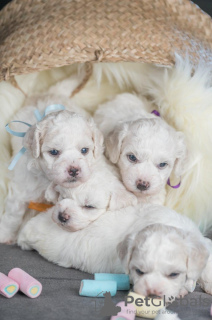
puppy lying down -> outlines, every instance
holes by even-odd
[[[45,202],[45,192],[49,184],[52,182],[65,188],[74,187],[78,186],[88,180],[95,169],[95,164],[98,159],[103,154],[103,138],[101,133],[96,127],[92,119],[88,119],[75,112],[67,111],[51,112],[41,121],[31,126],[23,139],[23,146],[28,150],[20,159],[11,173],[11,179],[8,186],[9,190],[6,205],[5,213],[2,217],[0,224],[0,242],[15,242],[17,233],[23,221],[23,217],[27,210],[29,201],[40,202]],[[25,118],[17,117],[18,119],[32,123],[34,106],[25,108],[25,113],[21,109],[22,115],[25,114]],[[21,138],[14,137],[13,142],[13,149],[15,155],[20,149]],[[46,101],[43,101],[42,107],[46,106]]]
[[[51,218],[52,214],[57,216],[68,208],[71,210],[73,200],[63,199],[56,206],[30,220],[19,233],[18,244],[23,249],[35,249],[45,258],[64,267],[71,267],[92,273],[96,272],[129,273],[135,291],[142,295],[152,295],[165,296],[167,301],[170,296],[176,297],[180,295],[184,295],[193,290],[196,281],[199,280],[202,287],[206,292],[212,294],[212,265],[210,253],[210,240],[204,238],[194,223],[187,218],[167,208],[159,206],[146,204],[105,213],[84,229],[76,232],[68,232],[59,227]]]
[[[164,204],[166,192],[165,187],[170,176],[173,172],[179,183],[180,177],[183,173],[187,155],[183,132],[178,132],[170,126],[161,118],[151,113],[155,107],[143,98],[141,99],[134,95],[127,93],[116,96],[113,100],[99,106],[94,116],[95,121],[105,137],[106,153],[111,162],[117,165],[120,171],[123,183],[127,189],[135,194],[139,201],[157,204]]]
[[[52,183],[48,188],[45,195],[46,199],[50,202],[56,203],[57,200],[68,199],[63,201],[62,205],[58,204],[59,212],[56,210],[53,211],[52,217],[55,222],[63,228],[73,232],[85,228],[87,225],[95,220],[108,210],[115,210],[137,204],[137,199],[133,194],[126,190],[122,183],[120,182],[116,168],[108,162],[104,156],[102,156],[96,161],[94,170],[89,179],[75,188],[65,188],[60,185],[55,185]]]

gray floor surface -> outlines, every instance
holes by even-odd
[[[16,246],[12,246],[0,245],[0,272],[7,274],[13,267],[19,267],[23,269],[41,282],[43,286],[43,291],[39,298],[31,299],[19,292],[13,298],[8,299],[0,295],[0,320],[35,320],[39,319],[43,320],[47,319],[56,320],[109,320],[111,317],[100,317],[99,313],[104,304],[104,298],[94,298],[82,297],[78,295],[81,279],[93,279],[93,275],[89,274],[73,269],[67,269],[53,264],[45,260],[34,251],[23,251]],[[168,309],[177,312],[182,320],[201,320],[212,319],[210,316],[210,307],[212,303],[212,296],[205,294],[198,286],[195,292],[186,296],[183,300],[174,302]],[[116,303],[123,300],[127,293],[119,290],[117,295],[111,299]]]

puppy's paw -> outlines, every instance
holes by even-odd
[[[200,281],[202,282],[199,283],[202,289],[202,290],[211,295],[212,295],[212,283]]]
[[[17,243],[23,250],[29,250],[33,248],[32,244],[36,242],[36,233],[31,222],[32,221],[29,221],[20,232],[18,236]]]
[[[32,247],[25,241],[20,238],[20,241],[18,241],[18,245],[20,246],[22,250],[32,250]]]
[[[15,244],[16,242],[16,236],[15,234],[11,232],[12,231],[6,228],[2,225],[0,225],[0,243],[5,244]]]
[[[207,293],[211,295],[212,295],[212,254],[210,254],[210,256],[207,262],[206,266],[201,275],[199,279],[198,278],[198,282],[203,290]]]
[[[111,210],[116,210],[130,206],[136,206],[137,204],[137,197],[123,188],[113,193],[111,196],[109,208]]]
[[[52,182],[47,188],[45,194],[45,199],[49,202],[51,202],[55,204],[57,202],[59,195],[59,193],[55,190],[55,186]]]
[[[177,298],[181,298],[185,297],[188,293],[188,290],[186,288],[182,288],[180,291],[178,296],[177,297]]]

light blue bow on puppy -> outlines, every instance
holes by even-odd
[[[39,123],[48,113],[64,110],[65,110],[65,107],[63,105],[57,104],[52,104],[54,105],[49,105],[45,110],[42,116],[39,111],[39,110],[36,109],[34,112],[36,119]],[[9,128],[9,124],[14,122],[18,123],[21,123],[29,127],[33,126],[31,124],[21,121],[10,121],[5,127],[7,131],[8,132],[12,135],[19,137],[23,137],[25,136],[27,131],[25,132],[18,132],[14,131]],[[26,149],[25,147],[21,147],[23,148],[17,153],[8,167],[9,170],[13,170],[13,169],[20,158],[26,151]]]

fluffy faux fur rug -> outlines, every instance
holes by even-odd
[[[93,75],[82,90],[72,98],[75,103],[92,113],[99,104],[121,92],[136,92],[144,95],[153,101],[163,117],[178,130],[183,131],[186,136],[189,150],[188,159],[185,165],[186,172],[182,177],[182,186],[178,190],[169,188],[166,205],[191,218],[199,225],[204,233],[212,226],[212,140],[212,75],[210,67],[200,64],[195,69],[190,63],[188,59],[184,60],[176,56],[176,66],[172,68],[157,67],[152,65],[135,63],[121,63],[95,64],[93,68]],[[10,137],[4,128],[5,124],[11,120],[15,120],[14,115],[18,109],[23,106],[25,98],[24,94],[9,83],[3,81],[0,85],[1,113],[0,121],[1,127],[0,137],[1,147],[0,160],[1,164],[0,169],[1,180],[0,185],[0,217],[4,210],[4,202],[7,192],[8,171],[7,167],[10,160]],[[16,80],[21,88],[28,96],[42,92],[57,82],[68,77],[73,77],[73,91],[81,81],[83,76],[83,67],[76,65],[68,67],[58,68],[34,74],[16,77]],[[175,182],[173,176],[171,181]]]

